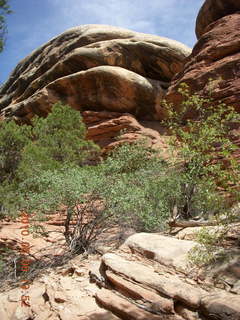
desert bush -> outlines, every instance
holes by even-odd
[[[53,106],[50,114],[45,118],[35,117],[32,122],[31,140],[22,152],[22,160],[19,165],[18,170],[18,178],[23,179],[27,176],[34,175],[44,170],[52,170],[57,169],[64,165],[73,166],[82,166],[97,157],[99,149],[93,142],[86,139],[86,128],[82,120],[80,112],[73,109],[60,103],[58,103]]]
[[[30,128],[25,125],[23,126],[19,126],[13,121],[2,121],[0,124],[0,184],[7,180],[10,181],[15,178],[16,171],[22,158],[22,151],[24,147],[28,144],[30,140],[29,135],[29,130]]]
[[[231,123],[239,122],[240,118],[238,113],[231,107],[227,106],[223,103],[216,105],[212,104],[211,97],[203,98],[196,94],[190,95],[187,85],[183,84],[178,88],[184,99],[177,111],[172,104],[164,104],[169,116],[167,124],[173,135],[171,143],[178,151],[175,163],[183,163],[182,170],[186,180],[183,186],[183,190],[186,199],[185,204],[178,214],[184,218],[189,218],[193,216],[192,207],[192,201],[196,194],[198,187],[204,185],[200,194],[205,194],[206,207],[210,207],[214,207],[217,202],[213,200],[217,196],[219,204],[213,212],[211,208],[209,208],[208,213],[217,213],[221,208],[225,211],[224,204],[226,202],[223,197],[219,196],[219,188],[231,193],[236,202],[239,197],[238,189],[230,187],[239,183],[239,164],[232,155],[237,147],[233,142],[229,134]]]
[[[216,260],[222,252],[221,245],[223,244],[224,236],[229,229],[229,224],[234,220],[230,206],[232,202],[238,202],[240,199],[239,191],[240,171],[240,165],[234,157],[233,153],[238,147],[234,145],[231,130],[232,125],[240,122],[240,116],[232,107],[220,102],[217,105],[212,103],[211,95],[207,98],[202,98],[196,94],[190,95],[188,87],[183,83],[178,90],[185,99],[177,111],[173,105],[165,104],[167,110],[169,115],[168,125],[174,136],[171,142],[173,146],[178,148],[178,155],[176,162],[182,163],[182,172],[185,177],[185,181],[183,185],[183,191],[185,195],[183,205],[179,210],[179,217],[187,219],[193,217],[197,211],[193,208],[196,196],[200,195],[199,200],[205,209],[204,211],[199,210],[200,217],[214,219],[216,224],[219,226],[213,233],[203,228],[198,235],[197,240],[199,244],[191,251],[190,256],[191,261],[198,264],[207,264]],[[231,202],[227,201],[226,197],[231,198]]]
[[[116,215],[109,211],[107,203],[103,197],[106,188],[109,189],[109,181],[97,171],[97,175],[92,167],[87,166],[83,167],[64,167],[60,169],[50,170],[43,171],[38,177],[31,177],[20,184],[20,191],[22,195],[22,210],[29,212],[34,212],[35,216],[31,223],[36,223],[47,218],[47,214],[61,210],[66,215],[65,222],[65,229],[64,233],[66,241],[70,249],[80,253],[91,250],[99,236],[104,232],[111,228],[114,222],[116,223]],[[29,191],[29,184],[31,188]]]
[[[168,227],[168,222],[172,215],[174,208],[178,207],[178,212],[184,212],[188,204],[187,210],[191,210],[192,215],[207,214],[210,210],[216,210],[219,205],[219,200],[216,193],[212,190],[207,181],[202,181],[198,180],[198,184],[195,186],[193,195],[188,195],[191,191],[189,185],[190,177],[180,166],[173,166],[171,161],[162,160],[160,153],[146,147],[144,140],[139,142],[121,146],[110,155],[102,165],[101,171],[106,173],[111,183],[111,187],[103,197],[108,201],[109,207],[121,217],[121,223],[129,225],[133,227],[138,231],[159,231]]]
[[[35,117],[32,122],[32,126],[18,126],[14,121],[2,122],[0,129],[0,159],[1,165],[0,169],[1,177],[0,185],[1,207],[1,211],[2,217],[9,215],[13,216],[22,207],[20,193],[18,190],[21,182],[27,180],[29,183],[27,191],[34,187],[34,183],[30,184],[32,180],[44,171],[59,169],[66,166],[83,166],[85,163],[90,162],[97,157],[99,148],[91,141],[86,140],[86,129],[79,111],[74,110],[67,106],[57,103],[52,107],[52,111],[47,118],[43,118]]]
[[[227,135],[230,121],[236,121],[237,117],[234,111],[224,106],[204,108],[207,101],[195,95],[191,96],[183,85],[181,93],[187,97],[181,108],[177,113],[172,106],[166,105],[169,115],[167,124],[173,134],[172,147],[179,149],[175,155],[175,161],[162,159],[159,153],[147,147],[145,141],[122,145],[114,150],[106,159],[92,165],[92,159],[96,157],[98,149],[93,143],[86,140],[86,132],[79,113],[60,104],[53,107],[52,112],[47,118],[36,118],[31,129],[26,135],[31,139],[23,144],[15,170],[15,181],[1,187],[3,192],[7,192],[6,207],[13,211],[22,210],[35,213],[34,223],[46,219],[48,213],[63,209],[66,215],[64,236],[70,249],[79,252],[87,251],[94,247],[96,241],[103,233],[114,225],[132,227],[137,231],[146,231],[153,232],[162,230],[168,227],[168,223],[175,209],[176,217],[187,219],[197,216],[206,217],[210,214],[221,213],[224,209],[224,199],[218,192],[219,185],[227,189],[229,180],[235,182],[239,176],[238,165],[231,156],[235,147]],[[227,171],[223,165],[223,159],[227,159],[230,164]],[[193,109],[194,118],[188,118],[189,108]]]

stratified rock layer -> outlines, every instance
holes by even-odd
[[[190,54],[191,50],[179,42],[165,38],[135,32],[115,27],[99,25],[85,25],[68,30],[33,52],[18,64],[8,80],[1,89],[0,111],[2,109],[2,117],[14,117],[21,121],[25,121],[35,114],[42,115],[47,115],[51,108],[52,104],[60,100],[78,110],[104,110],[122,112],[129,112],[141,118],[154,119],[165,90],[173,76],[182,69],[186,57]]]
[[[27,291],[19,287],[10,289],[6,287],[1,288],[0,299],[0,319],[23,320],[33,319],[42,320],[50,319],[75,320],[167,320],[240,320],[240,297],[234,288],[239,278],[239,249],[236,248],[236,260],[234,265],[227,259],[221,262],[219,275],[209,275],[209,271],[189,263],[188,254],[197,243],[193,241],[181,240],[159,234],[140,233],[131,235],[117,250],[112,241],[112,233],[108,234],[108,241],[106,242],[105,253],[101,258],[97,255],[92,254],[86,259],[81,255],[73,257],[68,261],[65,248],[61,247],[65,254],[58,256],[59,261],[67,261],[57,267],[50,267],[55,259],[56,251],[51,251],[52,255],[51,263],[45,263],[46,268],[41,269],[41,275],[30,282]],[[21,296],[25,291],[30,296],[30,305],[21,307]],[[228,268],[228,278],[222,277],[223,267]],[[42,258],[38,255],[39,262],[47,256],[41,249]],[[53,246],[49,245],[50,250],[53,250]],[[96,246],[98,252],[100,247]]]
[[[97,112],[93,111],[82,111],[83,120],[87,128],[87,139],[91,140],[98,144],[101,148],[103,153],[107,152],[119,145],[126,142],[130,143],[140,139],[144,139],[150,148],[161,150],[163,156],[167,156],[169,153],[169,138],[166,134],[163,127],[155,121],[143,121],[139,123],[134,116],[128,113],[121,113],[105,111],[101,111]]]
[[[229,15],[236,12],[236,11],[240,11],[240,0],[206,0],[201,8],[197,18],[196,25],[196,34],[198,38],[199,39],[206,31],[206,27],[210,25],[213,22],[227,15]]]
[[[97,292],[96,297],[97,301],[107,309],[113,312],[122,319],[139,320],[157,319],[168,320],[204,320],[209,319],[236,320],[240,320],[240,297],[232,291],[227,293],[228,288],[217,289],[213,284],[213,281],[206,277],[207,273],[200,268],[195,268],[189,264],[188,254],[196,244],[196,242],[179,240],[158,234],[153,234],[141,233],[130,236],[125,243],[118,251],[104,254],[102,260],[101,274],[106,278],[106,282],[107,288],[102,289]],[[216,278],[214,276],[214,282],[217,286]],[[236,279],[232,271],[231,275]]]
[[[224,17],[209,25],[206,31],[199,40],[195,46],[183,70],[175,76],[167,93],[167,100],[173,103],[176,107],[180,105],[183,97],[177,92],[180,83],[185,83],[189,85],[191,92],[195,92],[205,97],[209,96],[209,92],[214,103],[221,101],[229,105],[234,106],[236,110],[240,112],[240,42],[239,38],[240,20],[240,12]],[[211,84],[208,83],[211,78],[212,80]]]

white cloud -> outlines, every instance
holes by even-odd
[[[126,28],[141,32],[157,34],[164,36],[172,35],[172,38],[180,40],[185,34],[185,42],[193,42],[194,36],[194,22],[199,8],[204,0],[201,0],[121,0],[110,0],[106,1],[98,0],[48,0],[54,8],[56,24],[55,26],[64,25],[68,28],[82,24],[107,24]],[[192,27],[192,31],[189,27],[190,23]],[[188,28],[184,30],[187,24]],[[190,4],[194,1],[194,4]]]
[[[8,72],[16,65],[19,60],[23,58],[35,49],[55,36],[74,26],[85,24],[104,24],[117,26],[130,29],[135,31],[154,34],[177,40],[186,44],[192,47],[196,40],[194,34],[195,22],[198,11],[204,0],[98,0],[42,0],[42,4],[39,8],[39,11],[34,11],[34,5],[32,14],[25,18],[25,10],[28,10],[27,4],[20,11],[17,7],[13,15],[9,15],[14,19],[9,26],[9,33],[6,48],[2,54],[2,61],[5,61],[2,69],[2,80],[6,77]],[[13,16],[16,16],[16,23]],[[14,0],[17,4],[19,0]]]

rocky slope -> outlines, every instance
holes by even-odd
[[[108,320],[112,319],[135,320],[208,320],[212,319],[231,320],[240,320],[239,261],[233,259],[222,265],[211,276],[203,270],[191,266],[187,258],[188,253],[195,245],[195,241],[180,240],[158,234],[141,233],[130,236],[122,246],[117,250],[105,247],[106,253],[101,257],[94,255],[88,257],[78,256],[72,259],[66,264],[53,269],[42,270],[42,274],[32,282],[26,291],[20,289],[20,287],[0,293],[0,319],[23,320],[45,320],[49,319],[74,320]],[[23,292],[30,297],[30,306],[21,306],[20,300]]]

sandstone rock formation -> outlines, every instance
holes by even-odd
[[[192,241],[185,241],[157,234],[140,233],[130,236],[124,244],[117,250],[111,249],[101,257],[94,254],[83,260],[83,256],[75,256],[66,264],[55,269],[42,270],[41,276],[33,280],[27,292],[30,298],[30,306],[21,307],[20,301],[22,292],[21,288],[16,288],[0,293],[0,319],[25,320],[32,318],[40,320],[52,319],[107,320],[121,319],[126,320],[210,320],[218,319],[225,320],[240,320],[240,295],[229,290],[227,285],[219,290],[216,280],[205,278],[203,270],[190,266],[187,255],[196,243]],[[236,283],[237,276],[232,268],[231,274]]]
[[[19,122],[27,122],[35,115],[46,116],[55,102],[61,101],[82,112],[86,115],[90,112],[95,112],[101,121],[90,125],[88,120],[87,124],[89,128],[88,137],[110,150],[116,144],[115,137],[120,134],[120,129],[128,129],[128,134],[122,135],[122,141],[132,141],[140,137],[149,137],[150,144],[155,145],[160,136],[158,132],[150,129],[145,129],[136,119],[156,121],[161,115],[160,103],[173,76],[182,69],[185,59],[192,52],[189,48],[179,42],[165,38],[136,32],[116,27],[100,25],[85,25],[68,30],[59,36],[51,40],[33,52],[18,64],[7,81],[0,90],[0,119],[13,118]],[[107,112],[119,113],[111,118]],[[128,120],[124,114],[129,112]],[[89,115],[84,119],[89,119]]]
[[[196,27],[196,34],[198,38],[199,39],[205,32],[207,26],[224,16],[229,15],[236,12],[240,10],[240,1],[238,0],[206,0],[200,10],[197,18]]]
[[[173,40],[155,36],[138,33],[116,27],[97,25],[85,25],[68,30],[33,52],[18,64],[8,80],[1,89],[0,93],[1,97],[0,108],[5,116],[14,116],[22,118],[31,117],[35,114],[46,115],[54,102],[60,100],[79,110],[104,110],[133,113],[143,117],[147,116],[153,118],[164,91],[174,74],[181,70],[186,57],[190,54],[191,50],[184,45]]]
[[[240,103],[239,105],[240,95],[239,91],[240,85],[240,76],[239,72],[240,58],[240,44],[238,31],[240,26],[240,13],[236,11],[240,9],[240,1],[209,1],[207,0],[201,9],[197,23],[197,29],[205,31],[198,31],[200,37],[186,63],[183,70],[175,76],[167,93],[167,100],[173,103],[178,107],[183,98],[177,91],[180,83],[185,83],[189,85],[191,92],[195,92],[205,97],[211,95],[214,104],[221,101],[229,105],[234,106],[236,110],[240,112]],[[207,25],[202,26],[203,22]],[[211,78],[211,83],[208,82]]]
[[[206,0],[199,13],[196,24],[196,32],[199,39],[193,49],[192,54],[188,57],[185,65],[182,71],[175,75],[167,92],[166,96],[166,100],[174,105],[177,110],[179,108],[184,98],[178,91],[180,84],[185,83],[188,85],[190,93],[196,93],[206,98],[211,98],[213,106],[221,102],[234,107],[237,112],[240,112],[240,54],[239,28],[240,28],[240,0]],[[238,147],[234,153],[235,159],[240,159],[240,141],[239,139],[240,125],[236,123],[235,132],[231,131],[231,137],[233,141]]]
[[[93,140],[96,143],[102,148],[102,152],[104,153],[109,151],[118,145],[127,142],[132,142],[141,138],[145,139],[149,146],[155,149],[161,150],[163,156],[167,155],[169,150],[169,142],[168,144],[169,137],[162,126],[156,121],[142,121],[138,122],[134,116],[128,113],[121,113],[101,111],[102,112],[88,111],[82,112],[83,120],[87,127],[87,139]]]
[[[191,267],[187,258],[187,254],[196,243],[189,241],[185,241],[167,237],[157,234],[151,234],[141,233],[130,236],[123,246],[116,253],[106,253],[102,258],[103,264],[101,270],[107,280],[108,287],[100,290],[96,294],[96,299],[106,308],[114,312],[123,319],[137,319],[192,320],[209,319],[235,320],[240,319],[240,296],[215,287],[214,282],[204,277],[204,273],[198,269]],[[184,270],[179,268],[179,262],[181,267],[185,265]]]

